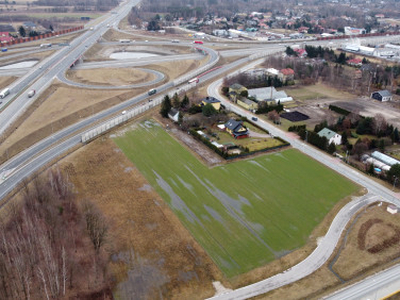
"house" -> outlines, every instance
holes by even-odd
[[[233,119],[231,119],[223,125],[225,125],[225,130],[236,139],[244,138],[248,137],[248,130],[247,128],[243,126],[241,121],[237,121]]]
[[[178,110],[174,108],[172,108],[168,114],[168,117],[175,122],[178,122],[179,120],[179,112],[180,114],[179,110]]]
[[[256,111],[258,108],[258,104],[255,102],[250,100],[245,97],[238,97],[237,100],[236,104],[246,109],[247,110],[252,111]]]
[[[269,68],[266,70],[266,74],[269,76],[278,76],[279,74],[279,70],[278,70],[274,68]]]
[[[305,49],[298,48],[296,49],[292,49],[295,51],[299,57],[303,58],[307,56],[308,55]]]
[[[11,42],[15,39],[13,37],[9,35],[9,32],[0,32],[0,43],[4,43]]]
[[[216,111],[220,110],[221,105],[221,101],[213,97],[211,97],[207,96],[207,97],[201,100],[201,106],[203,106],[207,104],[211,104],[214,108]]]
[[[354,58],[347,61],[348,66],[349,65],[352,66],[360,67],[362,64],[362,59],[358,58]]]
[[[321,137],[326,137],[328,141],[329,144],[333,143],[336,145],[340,145],[341,143],[341,139],[342,139],[341,135],[327,128],[325,128],[318,132],[318,135]]]
[[[283,81],[289,80],[293,80],[294,79],[294,75],[295,73],[293,69],[289,68],[284,68],[286,69],[281,69],[279,72],[278,77]]]
[[[344,31],[345,35],[354,35],[365,34],[366,32],[367,31],[363,28],[354,28],[346,26],[345,28],[344,26]]]
[[[34,30],[36,29],[36,24],[34,22],[28,21],[26,22],[24,22],[23,25],[26,29],[27,28]]]
[[[249,97],[253,97],[257,102],[266,101],[273,101],[276,103],[280,102],[281,103],[286,102],[293,101],[293,98],[288,96],[285,92],[286,91],[278,91],[273,87],[266,87],[262,88],[249,89],[248,92]]]
[[[377,91],[372,93],[371,96],[372,99],[375,99],[383,102],[387,101],[391,101],[393,97],[391,93],[387,90],[380,90],[382,91]]]
[[[236,103],[237,96],[240,96],[242,92],[247,92],[247,88],[237,83],[235,83],[229,87],[228,93],[231,100],[232,101]]]

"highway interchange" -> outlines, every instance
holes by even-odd
[[[338,213],[326,235],[312,254],[299,264],[282,273],[253,284],[213,298],[218,299],[243,299],[262,294],[295,281],[312,273],[326,262],[332,253],[346,225],[352,216],[361,208],[374,201],[382,201],[393,202],[400,207],[400,201],[396,194],[344,164],[321,152],[264,121],[259,119],[259,125],[270,131],[274,136],[279,136],[288,141],[296,148],[368,189],[368,194],[354,200],[348,204]],[[36,98],[43,91],[50,85],[54,78],[64,78],[65,71],[91,46],[97,42],[99,37],[109,29],[105,24],[116,24],[129,13],[131,7],[137,4],[139,0],[134,0],[126,2],[115,10],[117,13],[111,15],[95,26],[94,31],[88,30],[71,42],[69,47],[61,47],[51,56],[33,68],[21,78],[11,85],[11,93],[0,106],[5,108],[0,114],[0,133],[16,120]],[[81,143],[81,133],[99,120],[103,120],[146,99],[148,94],[142,94],[70,126],[37,143],[9,160],[0,167],[2,171],[12,171],[5,181],[0,183],[0,199],[4,199],[21,181],[39,169]],[[208,53],[210,66],[215,64],[220,55],[233,56],[239,53],[251,55],[226,65],[200,78],[202,82],[217,78],[226,72],[234,70],[239,66],[245,65],[247,69],[258,63],[257,58],[284,51],[284,46],[276,44],[261,47],[258,43],[252,49],[244,50],[225,50],[218,53],[207,47],[203,47]],[[157,87],[158,93],[161,94],[177,87],[186,91],[192,87],[186,84],[187,79],[197,75],[195,71],[173,82],[169,82]],[[208,88],[209,95],[222,99],[218,92],[222,79],[213,82]],[[229,109],[241,115],[251,118],[252,114],[237,107],[225,101],[224,105]],[[30,89],[34,89],[38,92],[34,98],[27,98],[26,91]],[[306,44],[328,45],[329,41],[313,41]],[[148,44],[162,45],[168,42],[151,42]],[[338,299],[344,299],[345,295],[341,294]],[[375,285],[369,283],[365,283],[370,287]],[[181,45],[190,46],[188,42]]]

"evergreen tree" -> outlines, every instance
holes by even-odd
[[[164,118],[168,118],[168,114],[172,107],[170,97],[167,95],[166,95],[163,100],[161,107],[160,113]]]
[[[26,36],[26,32],[24,27],[22,26],[20,26],[18,30],[20,35],[23,37],[25,37]]]
[[[177,93],[175,93],[172,99],[172,104],[174,108],[178,109],[181,105],[179,97]]]
[[[189,104],[189,99],[187,95],[185,94],[182,100],[181,104],[181,108],[186,108]]]
[[[336,151],[336,147],[334,143],[333,142],[329,144],[327,151],[328,153],[332,154]]]
[[[209,117],[212,115],[217,114],[217,112],[213,105],[210,103],[207,104],[202,107],[202,112],[204,116]]]

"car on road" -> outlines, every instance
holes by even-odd
[[[258,121],[258,119],[259,118],[255,117],[250,118],[254,121]]]
[[[127,111],[125,109],[123,112],[122,110],[122,115],[125,115]]]

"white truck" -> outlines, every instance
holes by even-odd
[[[34,89],[30,90],[28,93],[28,97],[30,98],[34,96],[36,92]]]
[[[6,97],[6,96],[10,94],[10,89],[8,88],[3,89],[0,93],[0,98],[2,99]]]

